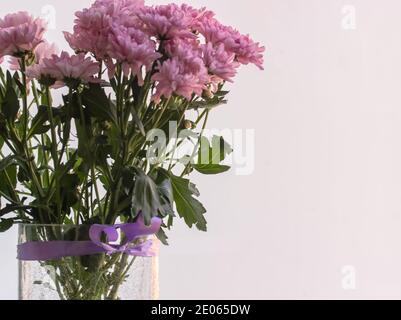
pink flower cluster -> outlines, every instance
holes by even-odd
[[[139,84],[143,83],[143,75],[152,71],[152,79],[155,83],[156,91],[153,99],[158,102],[162,97],[168,98],[175,94],[191,100],[192,95],[201,95],[206,88],[216,88],[216,85],[225,81],[232,81],[236,74],[239,66],[252,63],[262,69],[264,48],[254,41],[247,35],[243,35],[234,29],[223,25],[214,17],[214,13],[203,8],[198,10],[187,5],[178,5],[174,4],[155,6],[145,6],[143,0],[98,0],[90,8],[76,13],[76,18],[73,33],[65,33],[66,38],[72,48],[78,52],[91,53],[96,59],[104,61],[108,68],[110,78],[115,74],[116,66],[120,64],[126,76],[133,75],[138,78]]]
[[[9,63],[11,71],[20,69],[22,59],[32,64],[27,68],[26,73],[28,80],[35,78],[42,81],[46,78],[47,83],[64,83],[70,80],[76,80],[86,82],[96,81],[93,76],[99,72],[99,64],[94,62],[90,58],[86,58],[84,54],[70,56],[67,52],[62,52],[60,56],[57,55],[58,50],[54,44],[50,44],[42,38],[46,30],[46,23],[41,19],[35,19],[26,12],[17,12],[19,13],[10,14],[0,20],[0,59],[2,63],[4,56],[11,56]]]
[[[98,61],[105,64],[110,78],[114,77],[117,71],[121,70],[126,77],[134,76],[142,86],[146,74],[154,83],[153,99],[157,101],[177,95],[190,100],[194,95],[201,96],[204,90],[212,91],[217,90],[218,85],[226,81],[232,82],[240,65],[253,64],[263,70],[263,56],[265,48],[255,42],[247,35],[243,35],[233,28],[222,24],[216,19],[214,13],[205,9],[196,9],[190,6],[173,4],[154,6],[146,6],[143,0],[97,0],[91,7],[77,12],[73,32],[64,32],[65,38],[77,55],[71,56],[64,52],[59,56],[54,55],[54,48],[39,46],[43,41],[44,23],[41,19],[35,19],[23,12],[6,16],[0,23],[0,57],[7,55],[21,57],[21,54],[31,53],[36,55],[35,64],[29,68],[29,76],[37,78],[50,77],[60,81],[70,78],[79,79],[85,82],[94,81],[94,74],[99,71],[99,64],[86,57],[88,53]]]

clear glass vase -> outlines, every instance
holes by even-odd
[[[88,256],[74,257],[68,257],[47,261],[19,261],[19,300],[154,300],[159,298],[158,271],[158,257],[133,257],[121,252],[111,255],[103,253]],[[32,242],[67,241],[88,241],[89,227],[84,225],[80,226],[60,225],[43,225],[21,224],[19,228],[19,244]],[[158,250],[158,241],[154,238],[154,249]]]

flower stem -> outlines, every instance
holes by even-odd
[[[203,138],[203,134],[206,128],[209,116],[210,110],[206,110],[205,119],[203,124],[201,134],[200,132],[199,138],[196,145],[195,146],[192,154],[186,166],[181,175],[181,177],[184,177],[187,173],[188,175],[188,170],[190,169],[192,161],[194,158],[198,150],[199,145],[200,147],[202,136]]]
[[[93,165],[91,168],[92,183],[94,186],[95,191],[98,204],[99,211],[100,215],[104,220],[105,218],[103,214],[103,210],[102,208],[100,195],[98,187],[96,177],[95,168]]]
[[[48,111],[49,120],[51,129],[51,135],[52,139],[51,148],[52,156],[54,164],[54,168],[55,170],[58,163],[57,146],[57,141],[55,124],[54,119],[53,112],[51,104],[51,98],[49,86],[46,86],[45,91],[46,89],[46,96]]]
[[[29,116],[28,113],[28,107],[27,86],[26,67],[26,63],[25,56],[23,56],[20,60],[20,65],[22,76],[22,83],[24,90],[22,91],[24,91],[22,95],[23,107],[23,144],[26,145],[27,141],[27,133]]]

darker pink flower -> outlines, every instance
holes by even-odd
[[[85,54],[71,55],[71,56],[66,52],[62,52],[60,56],[54,55],[50,58],[44,58],[40,63],[30,67],[27,70],[27,76],[31,78],[35,78],[41,81],[48,80],[66,82],[73,80],[81,82],[98,82],[94,77],[99,71],[99,65],[97,62],[93,62],[91,58],[85,58]]]
[[[44,20],[37,18],[36,19],[26,12],[20,12],[7,15],[2,19],[0,19],[0,56],[10,55],[17,56],[31,52],[43,41],[43,36],[46,29],[46,24]]]
[[[191,43],[178,41],[170,47],[171,58],[166,61],[162,64],[159,63],[159,69],[152,79],[157,82],[156,88],[156,92],[153,98],[154,101],[159,102],[162,97],[168,98],[175,94],[190,100],[193,94],[200,96],[208,83],[210,79],[208,73],[201,56],[201,51],[192,48]]]

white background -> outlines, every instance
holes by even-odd
[[[171,247],[163,248],[161,255],[161,297],[165,299],[282,299],[310,299],[401,298],[401,37],[400,2],[396,0],[250,0],[246,1],[216,0],[201,1],[187,0],[188,4],[212,8],[222,21],[250,34],[268,47],[265,73],[251,67],[242,69],[230,95],[230,103],[213,113],[211,126],[217,128],[256,129],[256,169],[252,175],[243,177],[231,173],[216,177],[193,176],[202,193],[202,200],[208,209],[209,230],[206,234],[191,230],[180,224],[170,236]],[[20,0],[2,0],[0,8],[1,15],[23,9],[40,15],[42,6],[51,5],[55,8],[57,28],[48,33],[49,39],[57,42],[61,48],[66,47],[60,31],[72,29],[73,12],[87,5],[92,1]],[[15,256],[16,230],[0,236],[0,299],[14,299],[17,295],[17,270]],[[346,5],[354,5],[356,12],[356,30],[347,30],[343,10]],[[346,266],[353,266],[356,290],[348,290],[342,269]],[[148,3],[167,3],[163,1],[148,1]]]

